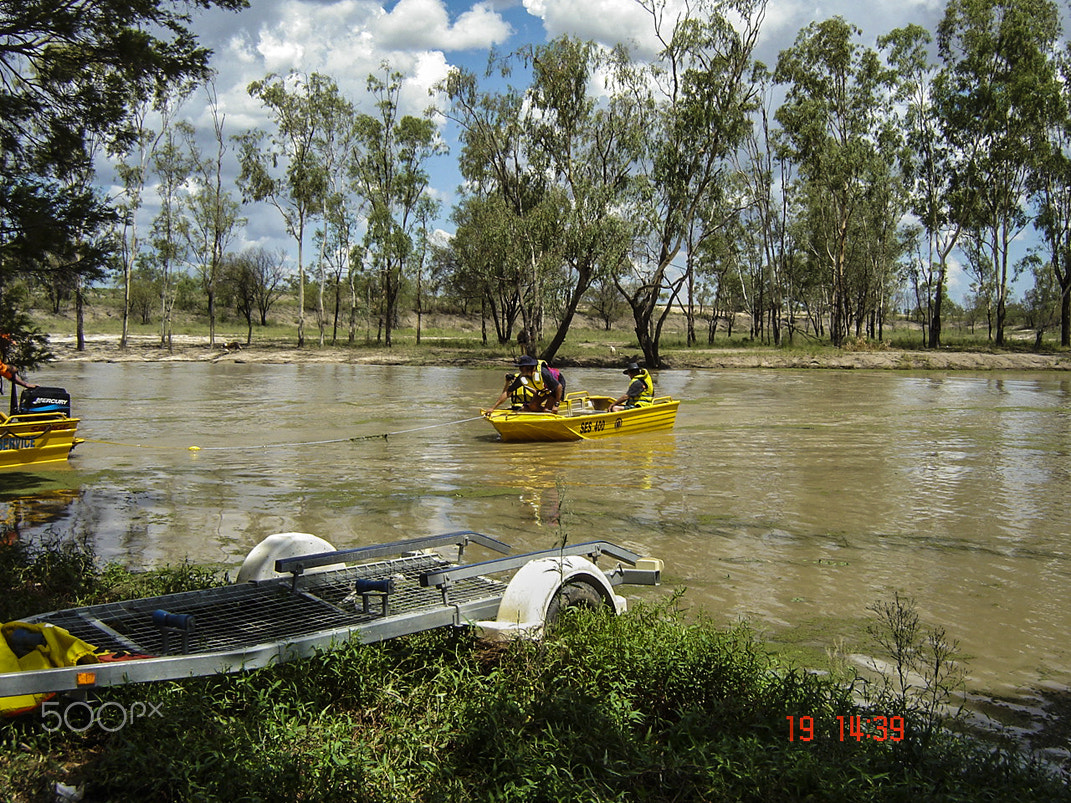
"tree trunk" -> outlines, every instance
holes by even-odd
[[[1071,346],[1071,286],[1064,286],[1062,289],[1061,302],[1061,327],[1060,344],[1063,348]]]
[[[549,363],[554,357],[566,338],[573,318],[583,295],[590,286],[592,278],[592,271],[589,265],[576,266],[578,276],[560,324],[554,335],[541,356],[541,358]]]
[[[77,350],[81,352],[85,351],[86,346],[84,324],[84,310],[83,279],[80,273],[76,278],[75,296],[76,304],[76,320]]]
[[[939,278],[935,289],[933,307],[930,323],[928,343],[928,347],[932,349],[936,349],[940,348],[940,343],[942,324],[942,311],[944,295],[944,271],[943,267],[939,273]]]

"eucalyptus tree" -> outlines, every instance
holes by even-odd
[[[894,128],[883,127],[876,138],[874,155],[868,162],[864,176],[865,192],[859,213],[854,220],[850,237],[853,253],[849,263],[856,268],[848,273],[850,323],[854,323],[855,336],[881,339],[892,299],[896,297],[899,278],[899,262],[905,251],[899,223],[908,204],[903,175],[898,171],[900,139]]]
[[[416,275],[415,290],[415,304],[417,317],[416,338],[417,345],[421,344],[424,307],[425,281],[424,283],[425,269],[430,263],[432,249],[432,233],[429,229],[441,206],[439,202],[426,195],[420,202],[416,211],[418,226],[417,243],[414,262]]]
[[[957,195],[962,195],[964,188],[955,182],[956,173],[973,149],[975,141],[967,142],[968,150],[953,144],[947,122],[940,114],[938,97],[948,76],[929,56],[934,39],[927,30],[916,24],[895,30],[878,40],[879,47],[887,51],[887,62],[894,70],[899,117],[905,140],[901,162],[909,193],[909,207],[925,231],[925,252],[913,276],[919,308],[926,311],[924,327],[928,332],[927,344],[931,349],[940,347],[950,257],[963,231],[962,222],[953,215]]]
[[[282,216],[287,233],[294,238],[297,248],[298,346],[303,348],[305,340],[305,277],[304,248],[306,230],[312,219],[322,212],[326,178],[315,144],[321,117],[317,108],[329,80],[315,73],[307,77],[293,73],[284,78],[273,73],[248,85],[249,96],[259,99],[268,112],[275,129],[270,133],[262,129],[249,130],[238,136],[241,170],[237,181],[247,201],[268,201]]]
[[[1060,319],[1063,291],[1049,261],[1044,259],[1036,252],[1031,252],[1021,261],[1019,268],[1024,271],[1029,270],[1033,279],[1033,286],[1025,292],[1023,305],[1027,323],[1035,332],[1035,349],[1041,349],[1044,333]]]
[[[554,229],[560,243],[559,259],[568,269],[568,276],[550,273],[551,280],[560,288],[561,300],[557,330],[539,356],[551,361],[563,343],[582,299],[595,280],[616,270],[625,262],[633,227],[621,211],[635,182],[632,169],[649,133],[643,129],[643,109],[623,90],[628,84],[623,78],[631,68],[623,49],[605,54],[592,43],[561,36],[544,46],[533,48],[526,53],[533,69],[533,81],[529,92],[531,137],[527,158],[538,174],[551,176],[555,191],[547,194],[560,209]],[[596,72],[601,70],[607,80],[608,98],[595,98],[590,86]]]
[[[358,239],[357,234],[358,221],[356,212],[359,208],[355,198],[344,192],[334,193],[324,209],[323,227],[315,233],[320,246],[320,288],[318,304],[321,319],[327,319],[323,309],[323,298],[325,290],[329,287],[333,290],[332,343],[337,343],[339,322],[342,314],[343,279],[346,279],[349,303],[349,316],[352,321],[356,313],[356,297],[353,284],[354,251]],[[322,331],[321,339],[326,335]]]
[[[452,102],[450,115],[462,128],[461,168],[482,211],[496,210],[491,219],[501,230],[482,229],[465,234],[470,256],[475,237],[482,238],[511,280],[523,330],[541,343],[547,311],[554,310],[558,325],[539,355],[551,361],[562,345],[581,302],[593,282],[619,266],[627,250],[629,231],[621,210],[631,178],[631,166],[644,135],[634,100],[609,90],[600,96],[593,85],[598,74],[612,78],[624,63],[622,52],[603,52],[594,43],[562,36],[544,45],[524,48],[498,67],[505,78],[518,61],[530,78],[528,87],[482,92],[473,73],[455,69],[443,86]],[[497,323],[500,338],[511,336],[512,324]],[[491,303],[500,313],[509,310],[504,304]]]
[[[481,319],[485,324],[488,314],[493,322],[497,341],[501,344],[512,340],[514,326],[521,311],[524,289],[522,265],[524,261],[515,257],[518,240],[511,236],[519,225],[515,211],[499,193],[469,192],[452,211],[451,218],[457,228],[449,246],[450,255],[440,255],[440,261],[449,271],[449,283],[459,295],[479,297],[481,304]]]
[[[334,81],[323,76],[314,76],[317,83],[313,111],[317,117],[312,145],[322,169],[323,177],[320,217],[323,227],[317,234],[320,247],[318,257],[319,275],[317,299],[317,317],[320,346],[324,345],[326,324],[324,294],[329,284],[327,268],[332,267],[335,293],[333,335],[332,340],[336,339],[341,300],[341,276],[349,262],[350,241],[355,224],[354,217],[360,206],[359,199],[354,198],[348,178],[357,149],[356,109],[352,103],[342,95]]]
[[[119,347],[127,348],[132,272],[136,264],[145,264],[147,255],[143,250],[139,220],[145,186],[157,167],[166,163],[169,157],[158,154],[161,147],[175,147],[175,115],[197,86],[191,79],[170,85],[158,85],[151,99],[132,98],[131,122],[135,132],[134,140],[119,142],[115,168],[122,190],[116,206],[121,216],[118,259],[122,270],[124,294],[122,329]],[[182,168],[180,182],[168,181],[175,176],[161,176],[162,183],[158,191],[162,193],[177,193],[188,172]],[[166,293],[171,289],[170,274],[165,270],[161,283],[162,311],[170,324]],[[158,129],[154,131],[146,125],[151,111],[158,117]],[[163,263],[168,269],[171,263],[166,259]],[[168,214],[161,208],[161,215]]]
[[[151,170],[156,179],[155,185],[159,204],[157,213],[153,219],[149,238],[151,247],[143,257],[157,272],[159,277],[161,321],[160,344],[170,350],[173,346],[173,314],[176,298],[176,269],[185,262],[188,248],[187,240],[181,235],[183,214],[182,198],[187,180],[193,170],[193,161],[186,144],[195,135],[192,127],[186,120],[162,127],[162,138],[153,152]]]
[[[251,251],[247,249],[243,253],[249,257],[249,262],[253,277],[253,298],[260,325],[267,326],[269,311],[281,297],[286,287],[286,255],[282,250],[270,251],[263,248],[256,248]]]
[[[102,139],[87,138],[86,143],[86,159],[81,165],[70,169],[64,177],[66,186],[74,198],[85,199],[88,204],[85,217],[70,221],[70,238],[60,242],[48,254],[45,260],[31,263],[30,272],[46,276],[54,281],[68,281],[73,285],[75,305],[77,350],[85,350],[84,316],[86,299],[85,290],[89,281],[103,275],[109,269],[115,269],[114,256],[117,250],[114,233],[117,225],[117,213],[98,196],[99,190],[94,186],[96,177],[94,168],[97,152],[105,147]],[[25,366],[32,363],[12,363]],[[48,223],[47,218],[39,223]]]
[[[595,281],[589,289],[587,296],[587,304],[593,314],[602,322],[604,331],[611,332],[614,323],[620,319],[628,310],[627,305],[610,276],[606,276]]]
[[[1029,223],[1025,203],[1031,166],[1038,153],[1044,153],[1045,132],[1060,109],[1055,67],[1051,55],[1061,27],[1057,7],[1048,0],[949,0],[938,30],[938,51],[946,67],[937,107],[948,122],[950,139],[968,158],[953,176],[954,220],[977,234],[977,245],[987,257],[978,264],[991,266],[994,313],[995,343],[1002,346],[1011,272],[1010,245]]]
[[[191,2],[124,2],[100,0],[63,4],[42,0],[4,3],[0,11],[0,295],[13,277],[33,270],[54,271],[59,264],[89,270],[91,262],[84,257],[101,244],[97,227],[110,225],[106,205],[77,175],[90,167],[90,142],[119,148],[136,137],[136,125],[130,125],[131,98],[147,98],[157,85],[207,76],[210,52],[200,47],[189,29],[191,11],[216,7],[233,11],[246,7],[246,0],[195,0]],[[0,320],[2,330],[17,333],[23,321]],[[74,244],[90,230],[97,244]],[[81,249],[82,256],[72,263],[61,255]],[[10,307],[0,298],[0,314]]]
[[[123,295],[121,332],[119,344],[121,350],[128,346],[129,325],[133,272],[141,247],[138,219],[143,200],[143,194],[153,153],[161,133],[146,128],[145,121],[151,106],[147,100],[143,102],[135,102],[131,117],[137,133],[134,139],[124,146],[126,151],[118,155],[115,170],[122,190],[121,199],[115,204],[120,216],[117,260],[120,266]]]
[[[353,160],[353,176],[368,207],[365,246],[371,261],[376,267],[380,284],[381,324],[385,345],[391,346],[402,283],[414,255],[414,239],[419,225],[418,208],[428,192],[429,178],[427,164],[431,157],[443,151],[443,146],[428,112],[420,117],[402,114],[399,102],[402,75],[383,64],[384,77],[368,76],[367,87],[374,100],[375,114],[359,114],[356,121],[357,141],[361,150]]]
[[[247,324],[246,346],[251,343],[254,324],[266,326],[268,312],[281,295],[284,287],[284,274],[285,254],[281,251],[273,252],[259,246],[244,249],[238,253],[228,252],[220,262],[217,280],[218,295],[222,303],[231,305]]]
[[[1036,160],[1029,182],[1035,210],[1035,226],[1043,235],[1047,244],[1049,256],[1047,268],[1053,273],[1058,290],[1058,304],[1060,327],[1060,346],[1071,346],[1071,82],[1071,44],[1066,44],[1064,50],[1056,55],[1060,89],[1059,104],[1047,128],[1044,148]],[[1040,288],[1030,300],[1035,304],[1047,294]]]
[[[782,343],[782,320],[786,312],[792,317],[793,298],[790,254],[794,248],[787,223],[792,182],[792,164],[775,144],[770,127],[771,96],[769,84],[773,76],[763,69],[757,69],[755,74],[763,95],[755,125],[745,138],[741,150],[742,162],[736,169],[748,198],[741,215],[750,236],[758,239],[757,249],[762,271],[761,283],[765,300],[762,309],[768,311],[770,336],[775,346]],[[788,332],[789,341],[793,339],[793,329],[790,325]]]
[[[747,224],[752,220],[745,214],[727,215],[723,225],[711,229],[699,248],[688,252],[689,261],[695,260],[700,268],[695,272],[700,300],[707,309],[706,344],[714,345],[719,322],[724,320],[726,331],[731,335],[737,312],[747,311],[752,314],[752,336],[757,333],[762,323],[760,314],[756,311],[754,300],[758,294],[759,278],[757,274],[760,264],[755,248],[758,231]]]
[[[535,170],[528,160],[529,134],[526,92],[511,85],[497,91],[483,92],[474,73],[457,67],[451,71],[442,87],[451,102],[447,115],[460,126],[462,147],[458,165],[466,181],[462,200],[452,216],[458,227],[453,244],[457,251],[454,269],[462,273],[454,283],[480,293],[482,310],[490,310],[500,344],[510,341],[519,315],[522,329],[542,338],[544,273],[560,260],[551,256],[560,243],[555,226],[557,216],[547,177]],[[504,79],[510,75],[511,61],[506,59],[498,68]]]
[[[204,155],[187,129],[187,141],[193,169],[189,177],[191,185],[186,198],[186,212],[179,226],[189,244],[189,252],[207,298],[209,323],[209,342],[212,347],[215,343],[216,309],[216,296],[222,263],[230,245],[244,221],[240,215],[241,206],[224,183],[224,163],[227,150],[227,140],[224,135],[225,116],[221,112],[213,90],[209,86],[209,99],[213,122],[214,152]]]
[[[661,50],[652,63],[630,76],[631,93],[647,117],[639,124],[646,150],[635,163],[636,187],[629,213],[634,216],[633,257],[617,281],[632,310],[636,334],[648,367],[662,366],[659,345],[662,327],[683,285],[685,272],[673,266],[693,230],[693,225],[730,168],[728,159],[746,136],[757,97],[752,56],[766,8],[766,0],[698,0],[670,23],[666,18],[672,5],[664,0],[640,0],[640,4],[649,12]]]
[[[217,285],[219,298],[226,304],[230,304],[247,323],[246,345],[251,345],[254,315],[256,311],[256,277],[252,254],[246,251],[236,254],[229,253],[224,255],[218,267]]]
[[[779,54],[774,80],[787,86],[786,99],[775,115],[783,130],[783,144],[789,156],[797,163],[802,182],[806,183],[811,212],[821,224],[813,233],[822,235],[813,239],[814,257],[826,264],[831,311],[830,336],[834,345],[841,346],[848,331],[851,315],[849,264],[850,234],[858,216],[863,212],[871,182],[881,171],[882,156],[877,146],[880,130],[888,119],[890,71],[884,70],[876,52],[855,42],[861,31],[838,16],[828,20],[812,23],[800,31],[793,45]]]

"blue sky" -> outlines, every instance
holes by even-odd
[[[228,135],[267,125],[263,110],[246,92],[247,85],[269,73],[318,72],[331,76],[347,96],[361,102],[368,73],[377,72],[384,59],[405,76],[402,101],[409,112],[418,113],[435,100],[427,93],[455,64],[482,72],[491,48],[507,53],[524,44],[544,42],[565,33],[607,44],[629,41],[642,49],[651,46],[651,16],[634,0],[388,0],[251,0],[251,8],[238,14],[213,11],[194,18],[194,29],[203,44],[214,51],[213,66],[217,71],[216,90]],[[936,0],[825,0],[769,0],[757,57],[772,66],[780,50],[790,45],[800,29],[812,21],[840,15],[861,28],[863,42],[869,44],[891,29],[913,22],[933,29],[945,6]],[[276,210],[265,205],[245,210],[250,220],[236,246],[256,245],[293,251]],[[459,150],[452,131],[444,126],[443,135],[452,152],[436,164],[432,178],[433,191],[443,204],[442,226],[449,230],[448,213],[455,200],[459,177],[454,166]],[[200,130],[212,131],[203,95],[196,95],[183,112]],[[666,0],[669,9],[683,9],[682,0]]]

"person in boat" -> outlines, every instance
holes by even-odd
[[[633,408],[649,406],[653,403],[654,395],[654,385],[653,380],[647,370],[640,367],[637,363],[633,362],[622,372],[631,378],[626,393],[617,399],[609,410],[615,412]]]
[[[17,385],[29,389],[36,389],[38,385],[27,382],[21,378],[14,367],[8,365],[0,360],[0,375]]]
[[[514,373],[507,373],[503,390],[503,394],[495,405],[500,404],[508,396],[511,406],[511,410],[516,411],[522,410],[531,398],[533,392],[525,385],[517,382],[518,374]]]
[[[8,348],[13,346],[14,342],[10,335],[4,334],[0,334],[0,376],[7,379],[17,385],[29,389],[35,389],[39,386],[35,384],[28,383],[18,375],[16,368],[6,363]]]
[[[559,370],[549,367],[546,362],[525,354],[517,360],[520,372],[513,380],[509,381],[498,399],[487,412],[492,412],[509,397],[513,398],[518,394],[526,394],[519,397],[521,404],[519,409],[529,412],[557,412],[565,390],[565,379]]]

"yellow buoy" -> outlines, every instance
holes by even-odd
[[[191,446],[187,448],[190,451],[199,451],[202,449],[198,446]]]

